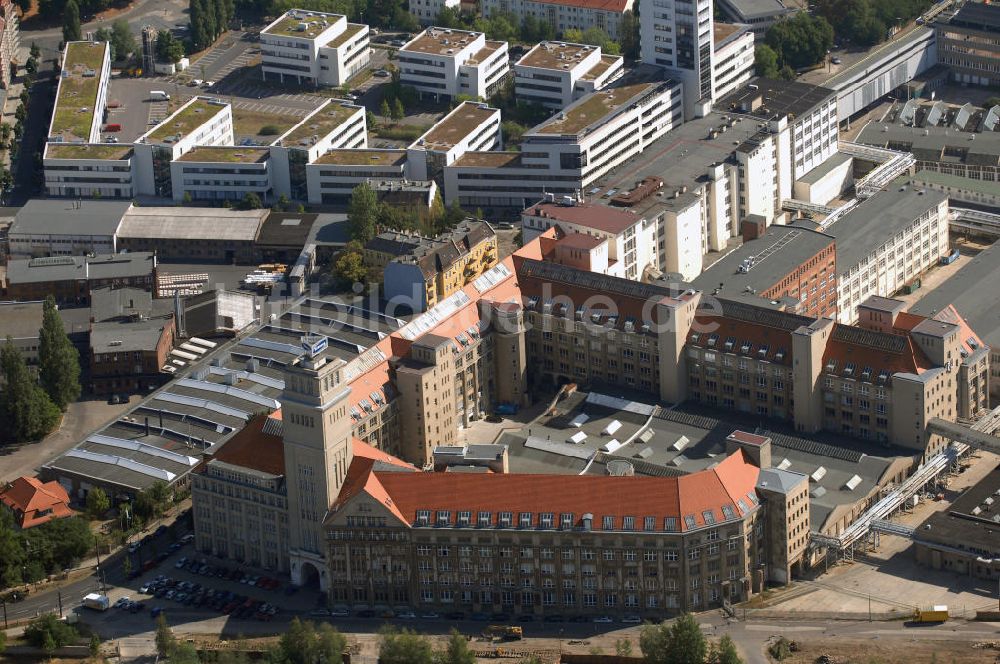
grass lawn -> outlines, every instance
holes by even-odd
[[[253,111],[237,108],[233,108],[234,128],[237,137],[259,137],[264,142],[270,143],[302,119],[298,117],[284,114]],[[263,127],[271,124],[278,129],[278,134],[263,137],[260,132]]]

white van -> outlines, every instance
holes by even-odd
[[[150,98],[155,101],[166,101],[170,100],[170,95],[164,91],[158,90],[154,90],[150,92]]]

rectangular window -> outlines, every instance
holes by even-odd
[[[614,529],[614,516],[607,516],[607,515],[603,517],[603,529],[609,531]]]
[[[523,512],[519,514],[519,527],[523,528],[527,528],[531,526],[532,520],[532,513],[528,512]]]
[[[478,514],[478,525],[481,527],[489,527],[491,524],[491,512],[480,511]]]

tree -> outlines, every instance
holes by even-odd
[[[779,65],[799,69],[814,65],[822,61],[833,44],[833,28],[822,16],[814,16],[806,12],[799,12],[792,17],[778,21],[769,28],[765,36],[765,42],[777,53]]]
[[[777,78],[779,73],[778,60],[778,55],[771,47],[766,44],[759,44],[755,51],[755,66],[757,75],[769,78]]]
[[[80,369],[78,352],[69,339],[66,333],[54,299],[50,294],[44,301],[42,326],[39,332],[39,375],[41,384],[55,405],[64,412],[68,404],[80,397],[81,389],[79,381]]]
[[[411,630],[404,629],[400,630],[388,625],[379,630],[379,664],[434,664],[434,655],[429,641],[424,637]]]
[[[34,58],[29,58],[25,64],[26,71],[29,75],[33,75],[37,74],[37,60]]]
[[[203,0],[190,0],[189,5],[189,25],[192,44],[195,50],[199,50],[211,43],[211,37],[207,29],[207,24],[205,20],[206,11]]]
[[[37,59],[41,57],[41,50],[39,46],[33,40],[30,47],[30,57]]]
[[[156,57],[160,62],[176,64],[184,57],[184,48],[182,43],[174,37],[171,31],[167,29],[163,29],[158,32],[156,42],[155,51]]]
[[[283,634],[271,656],[272,664],[341,664],[346,646],[346,638],[330,625],[325,623],[321,624],[318,629],[310,622],[301,622],[297,617],[292,620],[287,631]]]
[[[4,432],[10,437],[19,442],[39,439],[52,430],[59,419],[59,408],[54,405],[45,392],[32,378],[22,355],[13,345],[10,338],[0,351],[0,372],[3,376],[5,388],[0,394],[0,420],[5,423]]]
[[[727,633],[719,640],[717,651],[717,660],[718,664],[745,664],[739,655],[734,643]]]
[[[373,238],[376,233],[376,220],[378,212],[378,200],[375,191],[366,182],[358,185],[353,189],[348,207],[347,216],[352,239],[364,244]]]
[[[67,42],[74,41],[80,41],[82,37],[79,8],[76,0],[67,0],[64,10],[63,33],[63,40]]]
[[[350,251],[346,249],[341,252],[336,261],[334,267],[334,272],[336,276],[348,284],[359,283],[366,281],[367,275],[367,269],[364,264],[362,254],[358,251]]]
[[[87,511],[91,518],[96,520],[103,516],[110,508],[110,501],[104,490],[99,487],[94,487],[89,490],[86,497],[86,503]]]
[[[701,664],[705,661],[706,649],[705,639],[695,618],[689,614],[685,613],[680,616],[670,628],[671,656],[667,664]]]
[[[624,57],[637,60],[640,56],[640,40],[639,33],[640,23],[638,19],[631,10],[627,10],[623,13],[619,28],[621,53]]]
[[[24,629],[24,635],[29,644],[35,647],[44,649],[50,652],[56,648],[65,646],[74,643],[79,635],[76,629],[62,621],[53,613],[47,613],[31,621]]]
[[[158,654],[162,657],[169,657],[172,653],[176,646],[176,640],[166,620],[165,615],[161,612],[157,617],[156,621],[155,642]]]
[[[170,655],[170,664],[200,664],[198,657],[198,652],[193,643],[185,642],[176,644],[173,651]]]
[[[90,655],[92,659],[99,659],[101,652],[101,640],[98,634],[93,633],[90,640],[89,645],[89,649]]]
[[[394,101],[391,111],[391,116],[394,121],[398,122],[405,117],[405,110],[401,100],[397,97]]]
[[[617,657],[632,657],[632,642],[628,639],[619,639],[615,641],[615,652]]]
[[[31,7],[31,0],[16,0],[15,4],[21,9],[22,15],[29,11]]]
[[[468,643],[465,637],[456,629],[452,628],[449,635],[444,651],[440,653],[437,658],[438,664],[476,664],[476,654],[468,647]]]
[[[240,208],[244,210],[259,209],[264,207],[259,195],[254,192],[247,192],[244,196],[240,204]]]
[[[379,108],[380,115],[384,118],[391,118],[391,108],[387,98],[383,98]]]
[[[696,620],[690,614],[684,613],[671,625],[664,624],[644,626],[640,634],[640,647],[644,657],[649,664],[704,664],[707,651],[706,641]]]

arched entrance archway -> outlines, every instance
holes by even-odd
[[[320,588],[320,575],[318,570],[314,564],[310,562],[303,562],[301,565],[301,572],[300,576],[301,580],[301,587],[319,590]]]

